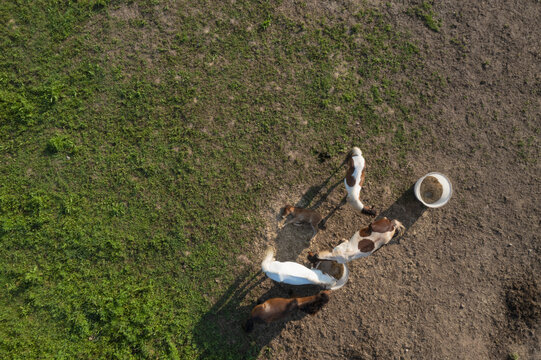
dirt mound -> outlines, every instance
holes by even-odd
[[[532,279],[528,280],[523,280],[513,284],[507,291],[505,296],[508,313],[509,322],[514,331],[521,333],[525,333],[529,330],[535,329],[541,321],[541,300],[540,298],[541,290],[538,283],[535,280]]]

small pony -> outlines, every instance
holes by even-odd
[[[315,295],[306,297],[284,298],[272,298],[255,306],[251,312],[251,316],[245,323],[243,327],[246,332],[251,332],[254,327],[254,323],[269,323],[283,318],[297,309],[312,315],[316,314],[329,300],[330,290],[325,290]]]
[[[348,169],[344,181],[345,186],[348,193],[347,198],[348,203],[355,209],[372,216],[376,215],[374,208],[366,208],[360,199],[360,192],[365,179],[365,174],[366,170],[365,165],[365,160],[360,149],[358,147],[354,147],[349,154],[346,160],[348,165]]]
[[[376,251],[382,246],[388,243],[394,236],[397,231],[399,235],[403,235],[405,228],[402,223],[397,220],[390,220],[385,217],[373,222],[366,227],[361,229],[354,234],[349,241],[345,241],[337,246],[332,251],[323,251],[312,257],[311,262],[318,260],[333,260],[341,264],[344,264],[355,259],[368,256]]]
[[[285,219],[289,214],[293,217],[283,223],[282,228],[288,224],[293,223],[298,226],[302,223],[307,223],[311,225],[313,232],[312,237],[309,239],[311,240],[315,238],[318,232],[318,228],[322,230],[326,229],[322,216],[315,210],[296,207],[289,205],[285,205],[284,210],[282,216]]]

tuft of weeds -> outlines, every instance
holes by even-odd
[[[432,8],[433,4],[433,1],[423,1],[422,3],[416,6],[409,9],[408,14],[416,17],[423,21],[423,22],[431,31],[439,32],[442,24],[442,20],[437,18]]]
[[[271,24],[272,20],[270,17],[267,17],[260,25],[260,29],[263,31],[267,30]]]
[[[69,136],[59,134],[52,137],[48,140],[46,148],[47,151],[52,154],[61,153],[74,154],[77,150],[76,146]]]

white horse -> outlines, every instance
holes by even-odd
[[[343,268],[341,276],[338,280],[332,276],[325,273],[318,269],[310,269],[296,262],[280,262],[274,260],[274,250],[270,247],[266,253],[265,258],[261,264],[263,272],[270,278],[275,281],[292,285],[318,285],[323,287],[326,289],[335,290],[340,288],[345,285],[349,276],[349,272],[346,266],[342,264]]]

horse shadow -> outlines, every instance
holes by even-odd
[[[399,220],[404,225],[405,229],[404,233],[401,237],[396,237],[387,244],[399,243],[401,238],[406,234],[409,229],[425,212],[428,208],[421,203],[414,195],[414,183],[410,188],[403,193],[400,198],[393,203],[390,207],[378,214],[377,219],[385,217]]]
[[[295,206],[299,207],[303,207],[311,209],[316,210],[326,201],[330,194],[334,191],[336,187],[342,183],[343,178],[335,182],[331,185],[327,187],[329,183],[341,169],[346,162],[345,159],[341,164],[337,166],[328,178],[321,183],[317,185],[311,186],[300,199]],[[326,192],[320,195],[321,191],[326,187]],[[316,202],[313,205],[312,202],[317,198],[318,198]]]
[[[228,288],[223,295],[201,319],[196,324],[193,331],[193,340],[201,352],[201,358],[210,359],[256,359],[264,352],[270,342],[280,334],[289,322],[296,322],[308,315],[300,310],[289,315],[284,319],[267,324],[255,324],[253,332],[248,333],[244,332],[244,325],[248,319],[251,311],[254,306],[271,298],[280,297],[285,298],[314,295],[323,289],[313,285],[295,286],[273,282],[259,298],[253,298],[252,292],[257,288],[265,285],[266,275],[260,271],[252,273],[246,268]]]
[[[268,324],[256,324],[252,333],[245,333],[243,327],[254,306],[271,298],[280,297],[286,298],[310,296],[315,294],[324,289],[314,285],[295,286],[271,281],[261,270],[254,273],[249,265],[242,270],[220,298],[202,317],[196,324],[193,331],[193,340],[202,351],[201,358],[239,359],[239,354],[244,354],[243,359],[256,359],[264,352],[270,342],[280,334],[289,322],[296,322],[308,315],[301,311],[296,311],[285,318]],[[278,231],[277,235],[273,242],[276,252],[275,256],[278,261],[294,261],[305,248],[309,246],[310,242],[303,241],[298,237],[310,237],[312,231],[310,225],[297,228],[293,225],[288,225]],[[340,168],[340,165],[331,175],[320,184],[309,188],[302,196],[295,206],[308,207],[316,198],[317,200],[310,208],[317,209],[342,181],[342,179],[326,188]],[[281,221],[283,208],[276,214],[276,220]],[[253,293],[264,293],[255,299]],[[324,187],[326,191],[322,194]]]
[[[245,333],[243,327],[254,306],[271,298],[280,297],[285,298],[314,295],[323,289],[314,285],[295,286],[274,282],[268,279],[262,271],[253,272],[253,267],[246,266],[236,277],[233,282],[209,311],[205,313],[195,326],[193,330],[193,340],[201,351],[201,358],[238,359],[255,359],[264,354],[271,341],[280,335],[288,323],[295,323],[308,315],[301,311],[297,311],[281,320],[267,324],[256,324],[252,333]],[[384,217],[401,221],[405,228],[405,232],[423,215],[427,208],[415,198],[412,185],[389,207],[378,215],[378,219]],[[275,242],[277,249],[276,259],[282,261],[296,259],[304,248],[300,246],[290,248],[282,254],[280,247],[280,242],[288,241],[287,236],[288,231],[283,229],[278,232]],[[310,188],[302,197],[297,204],[303,206],[309,205],[332,179],[333,174],[321,184]],[[327,189],[326,193],[321,195],[316,204],[323,202],[341,181]],[[345,197],[340,204],[327,215],[327,219],[341,206],[345,203]],[[389,244],[400,242],[400,237],[395,237]],[[281,219],[281,211],[276,216],[277,220]],[[257,299],[254,294],[264,292]]]
[[[250,294],[252,290],[260,285],[264,279],[260,271],[256,273],[253,273],[245,267],[223,294],[219,300],[206,312],[196,324],[193,330],[193,341],[201,352],[201,358],[234,358],[240,354],[245,354],[245,359],[252,359],[258,357],[253,345],[246,336],[242,328],[243,318],[248,316],[251,309],[251,305],[243,305],[246,297]]]

